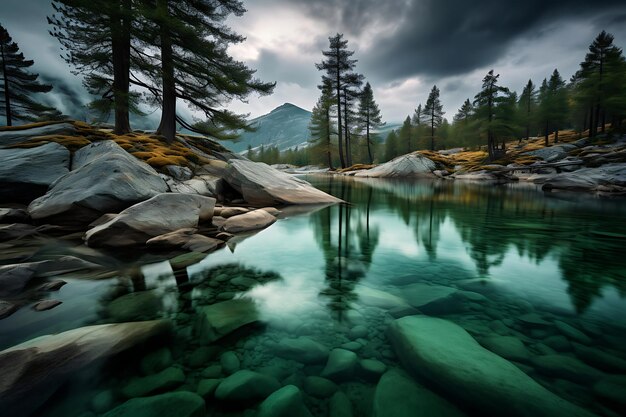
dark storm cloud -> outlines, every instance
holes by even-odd
[[[394,20],[399,22],[399,28],[376,38],[361,62],[365,67],[377,73],[381,78],[392,79],[415,75],[449,76],[463,73],[487,65],[502,56],[513,41],[542,24],[554,24],[576,17],[590,18],[610,9],[618,14],[606,14],[606,19],[624,19],[625,0],[598,0],[591,2],[584,0],[536,0],[518,1],[484,0],[471,1],[463,0],[393,0],[389,1],[371,0],[346,1],[340,0],[322,0],[314,1],[296,0],[304,8],[321,19],[334,22],[340,32],[357,36],[374,25],[387,23]],[[598,24],[609,23],[602,19]]]

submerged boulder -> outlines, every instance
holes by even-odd
[[[59,178],[43,196],[33,201],[27,209],[32,219],[49,223],[75,226],[81,224],[87,224],[106,213],[119,211],[132,205],[168,191],[167,185],[154,169],[133,157],[112,141],[102,141],[83,147],[75,153],[71,172]]]
[[[428,158],[420,154],[413,153],[400,156],[390,161],[373,168],[356,173],[355,177],[388,178],[417,177],[434,178],[433,171],[436,170],[436,164]]]
[[[305,181],[277,170],[264,163],[258,163],[245,160],[229,160],[223,179],[242,196],[245,201],[254,206],[260,207],[287,204],[318,204],[339,203],[341,200],[315,188]]]
[[[94,247],[106,246],[111,247],[119,247],[145,244],[151,238],[185,228],[194,228],[198,226],[199,221],[207,221],[212,217],[215,202],[213,198],[196,195],[169,193],[160,194],[126,209],[108,221],[87,231],[84,238],[88,245]]]
[[[0,201],[23,202],[27,203],[44,194],[52,183],[69,172],[70,156],[69,150],[61,145],[52,142],[37,147],[25,149],[0,149],[0,159],[2,163],[0,167]]]
[[[461,327],[449,321],[425,316],[411,316],[396,320],[391,324],[389,334],[393,347],[403,363],[408,369],[424,378],[457,400],[476,410],[483,415],[500,416],[505,409],[507,415],[513,416],[534,417],[544,416],[548,417],[566,416],[589,417],[593,414],[559,397],[537,383],[512,363],[479,345],[477,341]]]
[[[301,391],[295,385],[287,385],[276,391],[264,400],[259,407],[257,417],[312,417],[312,413],[305,407]]]
[[[372,417],[403,417],[407,416],[426,417],[432,416],[459,417],[466,415],[440,396],[422,386],[416,382],[406,373],[398,369],[391,369],[382,376],[376,388],[373,405],[373,412]]]
[[[202,397],[194,393],[186,391],[177,391],[149,397],[134,398],[122,404],[103,415],[103,417],[152,417],[156,416],[179,417],[201,417],[205,415],[205,403]]]
[[[16,417],[28,416],[54,394],[57,389],[76,372],[89,366],[98,360],[102,360],[144,342],[150,338],[168,332],[171,324],[166,321],[139,322],[98,325],[78,328],[58,334],[39,337],[0,352],[0,367],[3,371],[0,387],[0,402],[4,414]]]
[[[236,299],[222,302],[199,308],[196,314],[195,330],[198,338],[201,343],[210,343],[244,326],[255,322],[259,319],[259,315],[256,306],[252,300],[246,299]]]
[[[250,402],[264,399],[280,388],[280,383],[276,378],[256,372],[248,370],[240,370],[225,378],[217,387],[215,391],[215,395],[216,399],[223,401]]]

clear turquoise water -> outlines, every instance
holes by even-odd
[[[195,390],[205,368],[219,363],[221,352],[232,351],[239,357],[242,369],[261,370],[280,374],[281,383],[303,386],[304,377],[319,374],[322,366],[305,365],[275,356],[276,344],[289,337],[306,336],[332,349],[350,342],[350,328],[363,324],[368,330],[367,336],[357,340],[359,359],[376,358],[390,368],[400,366],[386,335],[388,324],[402,312],[377,306],[367,296],[372,289],[403,298],[402,287],[416,283],[436,284],[487,295],[487,303],[469,302],[446,311],[445,306],[429,313],[458,323],[479,340],[499,333],[519,337],[532,355],[545,354],[544,347],[557,332],[524,326],[518,317],[534,313],[549,321],[562,320],[589,336],[593,348],[626,361],[626,201],[575,194],[545,194],[533,186],[518,184],[497,186],[446,181],[424,182],[319,178],[306,178],[318,187],[350,203],[289,214],[269,228],[251,236],[229,242],[229,246],[175,274],[167,262],[157,262],[158,256],[139,253],[125,254],[119,276],[94,281],[75,274],[62,277],[69,283],[55,296],[64,304],[43,314],[24,308],[0,323],[0,347],[6,347],[38,335],[70,329],[84,325],[114,321],[107,307],[114,298],[129,292],[151,290],[158,302],[158,311],[147,318],[166,317],[176,322],[176,335],[165,344],[173,352],[174,366],[185,370],[185,382],[175,389]],[[111,407],[125,401],[118,389],[139,373],[138,363],[153,347],[146,347],[117,359],[103,368],[89,369],[47,403],[38,416],[75,416],[93,409],[92,397],[104,391],[113,393]],[[203,356],[192,326],[197,308],[236,296],[254,299],[263,323],[216,342],[216,351]],[[591,384],[580,383],[580,378],[549,374],[525,363],[519,367],[553,392],[600,415],[626,415],[623,406],[599,397]],[[351,400],[355,416],[369,416],[377,380],[357,375],[338,384]],[[255,405],[225,407],[217,401],[207,401],[208,415],[249,415]],[[327,416],[329,399],[305,395],[305,402],[315,416]],[[259,283],[246,290],[236,289],[227,280],[237,276],[251,277]],[[553,352],[577,358],[571,344]],[[475,413],[469,405],[457,404],[469,414]]]

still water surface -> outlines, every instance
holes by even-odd
[[[545,194],[533,186],[518,184],[499,186],[446,181],[422,182],[346,179],[319,176],[306,178],[316,186],[350,203],[289,214],[272,226],[256,234],[229,242],[229,246],[175,274],[168,262],[152,262],[150,256],[139,254],[121,270],[139,268],[142,273],[94,281],[71,275],[62,277],[69,283],[55,296],[64,304],[44,314],[25,309],[0,322],[0,347],[7,347],[39,335],[87,325],[127,319],[165,317],[175,321],[175,336],[164,343],[173,355],[173,366],[184,370],[185,381],[167,390],[195,390],[199,382],[207,377],[222,378],[227,372],[219,358],[225,352],[233,352],[240,361],[239,367],[273,375],[284,385],[293,384],[303,389],[305,403],[314,416],[329,416],[329,397],[314,392],[306,378],[321,374],[325,363],[302,363],[279,352],[286,339],[306,337],[330,349],[340,347],[357,352],[358,359],[376,359],[389,369],[401,366],[386,336],[388,324],[397,317],[421,312],[403,304],[405,288],[418,283],[444,286],[487,297],[466,298],[463,303],[442,301],[421,310],[461,325],[479,341],[496,336],[514,336],[521,340],[529,358],[514,361],[524,372],[559,396],[601,415],[626,415],[623,405],[594,390],[594,382],[557,370],[534,366],[533,357],[558,354],[580,360],[593,367],[593,360],[577,357],[577,340],[568,339],[551,326],[533,327],[531,317],[567,323],[591,339],[587,346],[618,360],[626,360],[626,201],[622,199],[599,199],[588,195]],[[149,346],[117,359],[103,368],[89,370],[48,402],[38,416],[96,415],[125,401],[122,387],[139,374],[141,356],[162,346]],[[263,324],[245,328],[215,343],[216,349],[206,350],[193,332],[198,308],[233,298],[253,299]],[[350,398],[355,416],[370,416],[378,377],[357,371],[338,380],[332,390],[342,391]],[[110,312],[110,301],[130,292],[142,292],[159,307],[137,317]],[[208,415],[224,416],[253,415],[254,402],[239,406],[207,400]],[[480,415],[472,404],[455,403],[469,415]],[[106,391],[108,404],[94,406],[93,397]],[[626,371],[605,368],[600,375],[619,374]]]

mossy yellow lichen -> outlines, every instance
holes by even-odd
[[[157,156],[150,158],[146,162],[154,168],[161,168],[167,165],[187,166],[188,162],[184,157],[171,155],[167,155],[163,156]]]

